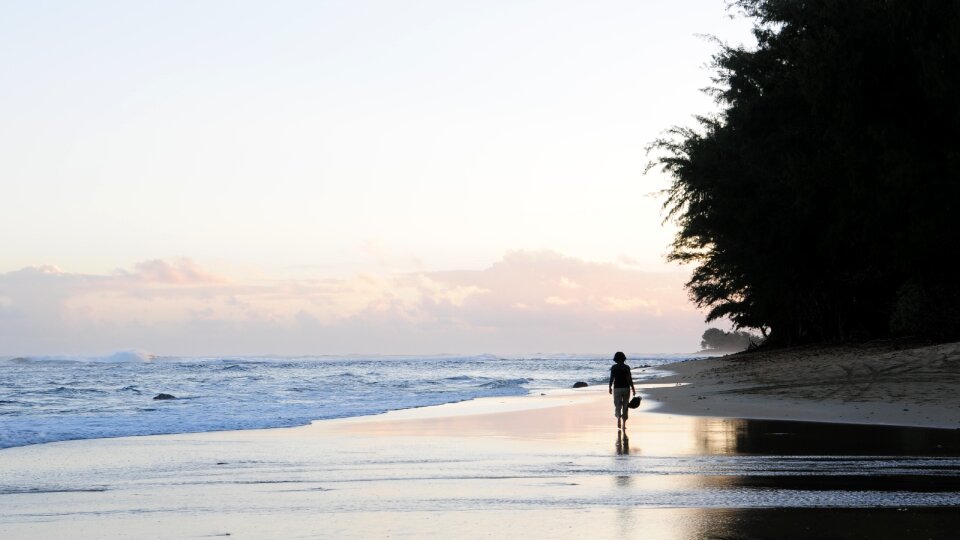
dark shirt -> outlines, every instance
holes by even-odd
[[[631,368],[625,363],[623,364],[614,364],[611,368],[610,382],[612,383],[614,388],[628,388],[632,387],[632,379]]]

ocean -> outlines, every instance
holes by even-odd
[[[120,352],[104,357],[55,356],[0,358],[0,448],[66,440],[296,426],[315,420],[377,414],[392,410],[435,405],[485,397],[516,396],[557,388],[568,388],[580,380],[592,385],[606,385],[612,355],[548,355],[525,357],[467,356],[170,357],[133,352]],[[627,355],[636,380],[651,379],[655,374],[646,368],[694,358],[690,355]],[[173,400],[153,400],[160,392],[173,395]]]

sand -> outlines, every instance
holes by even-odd
[[[658,411],[680,414],[762,419],[778,419],[929,427],[957,429],[960,423],[960,342],[932,346],[900,349],[893,345],[881,344],[839,347],[809,347],[745,353],[668,365],[661,369],[672,374],[658,381],[666,386],[646,391],[648,397],[659,402]]]

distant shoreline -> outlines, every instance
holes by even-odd
[[[655,412],[701,416],[714,416],[756,419],[789,420],[960,429],[960,350],[960,342],[895,350],[891,348],[858,346],[814,346],[756,352],[670,364],[657,368],[670,373],[656,381],[658,387],[646,389],[642,392],[656,403]]]

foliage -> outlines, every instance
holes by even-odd
[[[716,328],[709,328],[703,334],[701,344],[701,349],[705,350],[728,351],[742,351],[747,349],[752,345],[759,345],[764,340],[760,337],[745,331],[735,331],[729,332]]]
[[[675,128],[651,146],[659,155],[652,164],[669,172],[674,180],[666,193],[665,209],[680,226],[669,259],[697,265],[688,286],[692,299],[709,310],[707,321],[727,317],[738,327],[758,328],[775,343],[862,339],[892,333],[926,333],[943,340],[960,336],[960,284],[946,262],[960,241],[957,219],[960,196],[960,2],[945,0],[740,0],[734,3],[755,21],[756,48],[722,47],[713,60],[716,73],[714,93],[722,111],[714,117],[699,117],[697,128]]]

